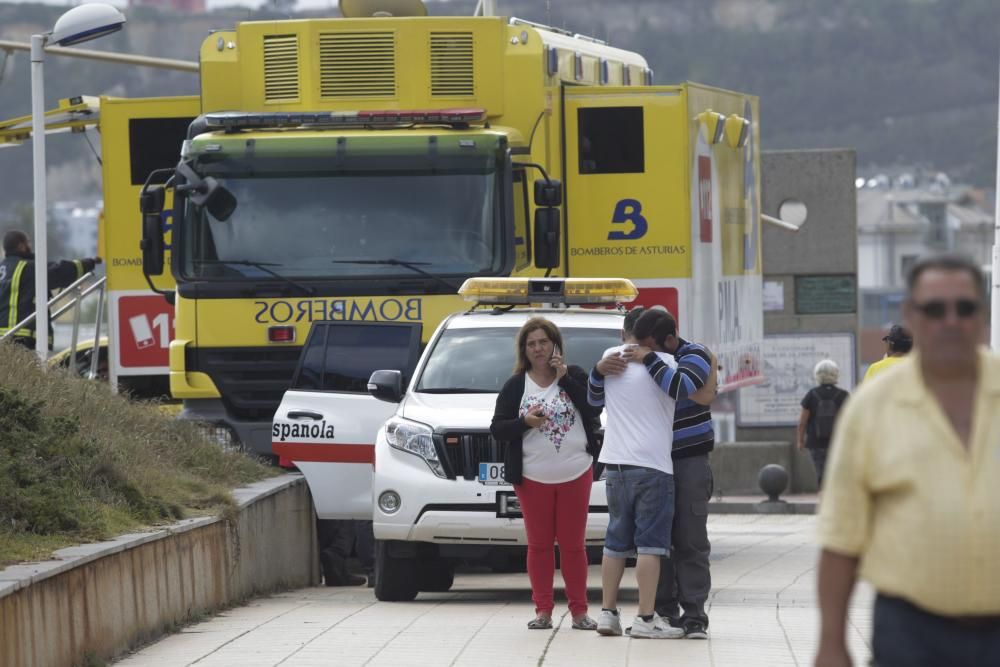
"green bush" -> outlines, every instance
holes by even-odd
[[[232,503],[230,489],[277,473],[239,452],[225,450],[205,439],[194,425],[168,417],[155,404],[134,402],[112,393],[106,384],[85,380],[60,371],[42,371],[31,352],[16,345],[0,344],[0,564],[25,557],[25,544],[39,544],[42,551],[52,548],[50,537],[58,538],[56,544],[105,539],[119,533],[182,518],[190,514],[225,511]]]

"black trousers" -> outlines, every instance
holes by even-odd
[[[13,342],[29,349],[33,351],[36,349],[36,338],[29,338],[21,336],[13,336],[7,339],[8,341]]]
[[[828,447],[823,447],[821,448],[817,448],[807,449],[810,455],[813,463],[817,479],[817,488],[821,488],[824,474],[828,451]]]
[[[686,618],[695,618],[708,623],[705,607],[711,588],[709,559],[711,547],[707,532],[708,504],[713,491],[714,481],[708,455],[704,454],[674,460],[675,508],[671,538],[671,550],[669,556],[661,559],[661,566],[654,607],[661,616],[678,617],[678,605]]]
[[[363,570],[367,572],[372,571],[374,567],[374,541],[372,521],[354,520],[321,520],[317,519],[317,535],[319,546],[321,552],[327,551],[340,558],[345,560],[355,554]]]
[[[904,600],[879,594],[875,602],[873,624],[873,655],[875,664],[879,667],[981,667],[1000,665],[1000,615],[989,619],[959,619],[932,614]]]

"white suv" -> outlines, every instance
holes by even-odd
[[[292,458],[307,477],[320,518],[373,518],[376,542],[375,593],[379,600],[412,600],[420,591],[439,592],[451,588],[455,562],[478,562],[500,567],[518,562],[526,552],[526,532],[513,488],[502,479],[506,444],[491,437],[490,428],[497,394],[514,369],[516,332],[532,316],[545,316],[563,332],[565,360],[589,371],[607,348],[619,344],[623,317],[621,311],[570,307],[494,307],[490,306],[448,316],[433,334],[414,368],[402,352],[394,352],[388,369],[372,372],[365,396],[346,386],[320,390],[326,381],[301,368],[275,417],[274,452]],[[358,324],[347,336],[345,323],[333,323],[325,339],[368,341],[354,351],[324,352],[326,372],[342,383],[353,365],[355,381],[362,375],[370,348],[380,348],[379,358],[387,358],[380,337],[413,351],[414,336],[390,325]],[[587,546],[600,550],[608,520],[604,482],[599,480],[592,487],[586,536]],[[573,279],[521,280],[522,284],[558,292]],[[629,282],[619,280],[615,300],[632,300],[619,285],[635,290]],[[303,366],[318,335],[316,324],[303,353]],[[515,279],[489,279],[489,285],[517,284]],[[536,303],[544,299],[534,290],[529,299]],[[501,302],[516,302],[520,297],[507,295]],[[374,446],[367,455],[365,445],[374,436]],[[577,284],[598,285],[597,281],[578,280]],[[330,362],[330,355],[344,357],[341,362]],[[565,301],[556,294],[544,300]],[[610,302],[608,295],[590,300]],[[485,289],[478,300],[489,301]]]
[[[497,394],[512,372],[515,357],[514,344],[517,331],[528,318],[541,315],[553,321],[563,333],[566,361],[589,370],[607,348],[619,344],[623,317],[618,311],[571,308],[518,309],[507,311],[476,311],[453,315],[444,321],[428,344],[406,393],[399,391],[400,373],[381,371],[372,376],[373,394],[388,401],[399,401],[399,407],[379,432],[375,442],[374,525],[376,541],[376,596],[382,600],[410,600],[421,590],[447,590],[451,583],[454,560],[497,562],[497,557],[525,551],[526,539],[523,521],[513,488],[501,480],[506,443],[496,441],[489,432]],[[588,545],[602,545],[608,521],[604,483],[599,480],[592,488],[586,536]]]

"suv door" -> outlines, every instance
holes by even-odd
[[[370,397],[367,387],[372,372],[381,369],[394,369],[403,372],[404,388],[411,379],[419,354],[422,325],[418,323],[314,322],[302,351],[290,388],[284,395],[272,423],[272,447],[274,453],[293,462],[306,476],[319,519],[372,519],[372,481],[374,461],[374,441],[379,428],[395,412],[397,405]]]

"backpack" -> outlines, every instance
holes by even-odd
[[[834,394],[828,397],[824,397],[817,392],[814,393],[817,399],[817,405],[814,417],[812,430],[815,437],[820,440],[828,440],[832,437],[835,421],[840,407],[836,400],[839,394]]]

